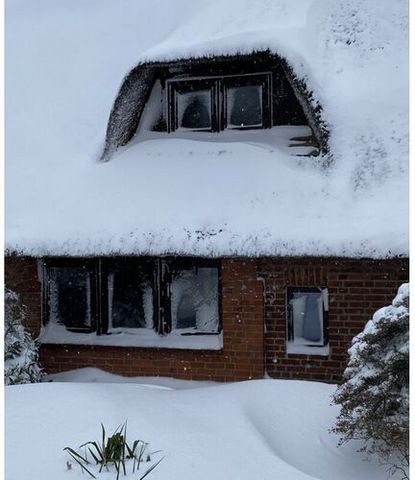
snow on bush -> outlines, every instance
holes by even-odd
[[[344,374],[345,382],[339,387],[334,395],[334,402],[342,407],[333,431],[341,435],[340,444],[352,439],[363,439],[365,452],[378,454],[386,464],[390,465],[392,470],[400,470],[407,479],[409,462],[409,284],[403,284],[399,289],[397,295],[391,305],[380,309],[366,325],[364,331],[355,337],[349,350],[349,362]]]
[[[5,292],[5,370],[4,377],[6,386],[7,385],[41,382],[43,374],[38,361],[38,344],[25,329],[24,324],[27,314],[26,307],[22,304],[18,295],[6,287]]]

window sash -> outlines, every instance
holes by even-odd
[[[328,290],[324,287],[287,287],[286,312],[287,316],[286,320],[287,332],[287,343],[300,347],[322,347],[328,344]],[[310,323],[307,326],[306,321],[311,322],[309,315],[311,314],[306,308],[315,308],[316,304],[320,311],[316,313],[320,316],[319,323],[320,321],[321,340],[311,339],[315,334],[316,330],[315,326]],[[297,307],[304,311],[305,317],[300,326],[294,317],[294,302],[297,296],[298,302]],[[308,326],[308,339],[301,335],[296,335],[298,328],[303,329]],[[301,300],[300,294],[304,294],[305,300]],[[314,302],[309,302],[308,298],[315,300],[314,305],[311,304]],[[322,297],[319,299],[313,296],[318,294]],[[302,301],[304,304],[302,308],[299,306]],[[302,337],[303,341],[300,340]]]
[[[272,125],[272,116],[271,87],[272,77],[270,73],[261,73],[261,74],[241,76],[239,77],[232,76],[224,78],[221,85],[222,91],[222,128],[236,130],[257,129],[270,128]],[[240,125],[230,125],[228,122],[228,118],[229,90],[240,87],[254,87],[256,86],[261,87],[261,106],[262,120],[261,125],[248,125],[244,126]]]
[[[186,131],[219,131],[218,110],[218,82],[214,79],[194,79],[190,81],[167,81],[168,109],[168,131],[171,132],[179,130]],[[179,95],[195,92],[206,91],[206,90],[210,92],[210,111],[211,119],[209,128],[201,128],[191,129],[180,127],[179,122],[179,110],[178,101]]]
[[[178,331],[182,331],[182,334],[213,334],[217,333],[220,327],[220,278],[218,266],[209,261],[204,263],[198,262],[184,262],[176,260],[171,263],[171,272],[170,285],[171,289],[170,296],[171,327]],[[190,316],[186,319],[182,317],[182,321],[191,320],[191,324],[180,326],[180,317],[179,312],[182,311]]]
[[[100,295],[100,307],[101,333],[107,334],[118,327],[113,326],[114,317],[113,319],[110,314],[114,307],[114,295],[118,287],[117,282],[130,281],[130,285],[126,285],[122,292],[128,297],[128,286],[132,287],[129,294],[135,294],[141,299],[141,303],[136,304],[141,322],[145,325],[135,327],[119,326],[120,329],[137,328],[147,328],[146,307],[145,309],[146,295],[145,288],[150,287],[152,292],[153,313],[154,311],[154,288],[152,276],[152,269],[153,263],[150,259],[132,258],[105,258],[97,260],[99,267],[99,282],[101,290]],[[113,280],[112,291],[111,288],[111,278]],[[121,275],[121,280],[117,279]]]
[[[105,335],[111,333],[110,305],[111,297],[111,292],[108,287],[110,275],[117,269],[125,269],[135,274],[137,278],[141,276],[146,278],[151,286],[153,295],[152,297],[153,327],[156,332],[162,335],[172,332],[172,322],[171,289],[174,273],[180,269],[199,268],[213,268],[217,269],[218,285],[217,303],[218,313],[218,327],[216,332],[195,331],[190,333],[186,331],[182,335],[217,334],[222,331],[221,318],[221,301],[220,294],[221,288],[220,261],[203,259],[141,258],[124,258],[120,259],[102,258],[98,259],[46,259],[43,263],[43,323],[46,324],[52,320],[50,310],[51,290],[51,273],[54,269],[65,268],[72,268],[76,270],[85,270],[88,274],[91,282],[90,295],[91,317],[91,329],[69,329],[73,331],[90,333],[94,332],[98,335]]]
[[[86,259],[81,263],[72,259],[56,259],[53,263],[43,263],[44,273],[44,278],[48,280],[43,282],[42,293],[42,310],[44,323],[49,322],[53,314],[51,311],[54,294],[53,290],[59,291],[59,287],[54,283],[57,282],[58,270],[63,269],[74,272],[82,270],[82,274],[86,276],[87,282],[89,284],[85,293],[87,306],[89,317],[89,325],[83,325],[74,323],[70,326],[63,324],[68,331],[83,333],[91,333],[97,331],[98,327],[97,295],[96,270],[96,265],[90,259]]]
[[[228,75],[213,77],[192,77],[177,79],[170,79],[166,81],[167,89],[167,123],[169,133],[177,131],[203,131],[218,132],[227,129],[257,129],[270,128],[272,125],[272,104],[271,100],[272,84],[272,76],[271,72],[260,72],[258,73],[239,75]],[[228,102],[228,96],[230,89],[245,86],[256,86],[261,87],[261,101],[262,121],[260,125],[228,125],[228,116],[227,112]],[[178,95],[210,89],[211,95],[211,128],[181,128],[179,124],[178,105]]]

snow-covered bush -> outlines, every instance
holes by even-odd
[[[24,322],[27,315],[26,308],[21,302],[19,296],[14,292],[6,288],[5,293],[5,368],[4,378],[7,385],[30,383],[40,382],[43,375],[42,371],[39,365],[38,344],[25,329]]]
[[[344,374],[345,382],[337,389],[333,401],[342,407],[333,431],[341,435],[340,443],[353,439],[364,440],[364,451],[378,454],[392,470],[400,470],[408,479],[409,453],[409,284],[405,284],[400,287],[392,304],[377,311],[365,327],[364,331],[355,337],[349,350],[349,362]]]

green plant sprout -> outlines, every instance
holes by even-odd
[[[79,449],[84,448],[86,454],[82,455],[70,447],[65,447],[63,450],[68,452],[74,461],[80,465],[81,469],[87,473],[93,478],[98,478],[86,467],[93,464],[88,460],[88,451],[99,468],[99,474],[104,467],[109,471],[108,465],[113,465],[117,473],[116,480],[119,480],[121,470],[126,476],[126,460],[132,460],[132,473],[139,472],[141,463],[146,455],[145,462],[151,461],[151,455],[158,452],[147,453],[148,443],[141,440],[135,440],[130,446],[127,441],[127,421],[116,429],[113,435],[107,437],[104,425],[101,422],[102,434],[102,441],[89,441],[81,445]],[[150,467],[138,480],[142,480],[154,470],[164,458],[163,457]]]

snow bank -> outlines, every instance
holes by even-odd
[[[213,256],[232,255],[332,255],[376,258],[408,254],[408,33],[406,0],[301,0],[293,1],[205,0],[127,0],[123,2],[88,0],[78,3],[61,0],[7,0],[6,9],[6,249],[32,255],[60,254],[85,255],[116,253],[158,254],[173,253]],[[304,79],[323,107],[322,117],[330,129],[329,147],[334,160],[331,169],[322,170],[317,160],[295,157],[278,145],[276,131],[246,133],[233,137],[207,135],[205,140],[151,137],[145,142],[131,143],[105,165],[97,161],[102,150],[108,116],[124,74],[140,62],[220,54],[247,53],[257,49],[269,49],[287,58],[297,76]]]
[[[195,388],[218,385],[218,382],[212,381],[206,381],[184,380],[169,377],[147,376],[126,377],[115,374],[93,367],[87,367],[53,374],[46,374],[44,382],[65,382],[88,383],[134,383],[144,385],[148,387],[172,390]]]
[[[290,381],[262,380],[234,384],[177,390],[148,387],[136,384],[96,383],[51,383],[6,387],[6,478],[24,480],[30,470],[30,478],[46,480],[86,480],[75,464],[70,471],[66,470],[67,455],[61,450],[66,446],[76,446],[84,441],[98,439],[102,421],[108,429],[114,429],[128,418],[128,436],[147,440],[153,450],[162,449],[165,458],[148,478],[178,480],[226,478],[273,480],[277,477],[286,480],[387,480],[388,474],[375,462],[367,462],[356,450],[360,444],[354,443],[336,449],[338,437],[328,433],[338,409],[330,405],[330,397],[336,387],[319,383]],[[114,476],[104,472],[99,478],[113,480]]]

